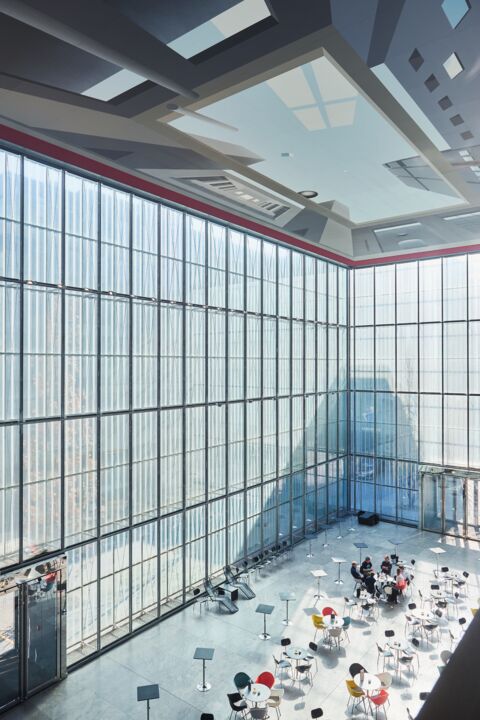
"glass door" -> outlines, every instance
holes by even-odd
[[[13,586],[0,589],[0,712],[19,701],[20,697],[20,654],[19,650],[20,640],[19,613],[19,592],[17,587]]]
[[[25,601],[26,613],[26,695],[28,696],[42,688],[60,679],[59,664],[59,636],[60,626],[57,621],[60,615],[58,605],[60,597],[57,591],[58,573],[52,572],[26,583],[26,597]]]
[[[470,478],[467,480],[466,495],[466,524],[467,536],[469,539],[480,540],[480,481],[477,479]]]
[[[441,533],[443,532],[443,525],[442,521],[443,513],[443,482],[441,473],[436,473],[424,472],[422,475],[422,528],[431,531]]]
[[[444,486],[444,496],[443,533],[461,537],[465,537],[465,480],[462,476],[443,474]]]

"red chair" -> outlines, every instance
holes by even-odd
[[[332,615],[332,614],[337,615],[337,613],[333,608],[326,606],[328,607],[323,608],[322,613],[323,616],[327,616]]]
[[[370,702],[376,706],[376,718],[377,716],[379,707],[384,705],[389,699],[389,695],[387,691],[382,688],[377,695],[369,696]],[[386,713],[384,708],[385,717],[386,719]]]
[[[270,689],[272,688],[275,682],[275,680],[274,676],[271,672],[265,671],[264,670],[257,678],[255,682],[266,686]]]

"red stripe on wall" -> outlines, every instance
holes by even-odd
[[[297,248],[346,265],[351,265],[351,261],[346,257],[287,234],[281,231],[264,226],[260,223],[218,208],[202,201],[193,199],[178,192],[149,181],[137,177],[126,171],[120,170],[104,163],[85,156],[75,151],[63,148],[52,143],[4,125],[0,124],[0,137],[5,141],[95,174],[174,203],[179,204],[196,211],[210,215],[225,222],[240,226],[246,229],[288,244]]]
[[[386,256],[360,260],[355,260],[287,234],[279,230],[265,226],[255,221],[182,194],[174,190],[162,186],[152,181],[145,180],[129,173],[83,155],[78,152],[54,144],[0,123],[0,138],[5,141],[83,170],[103,177],[198,212],[207,214],[224,222],[233,224],[297,248],[340,263],[353,268],[387,264],[394,262],[436,257],[480,250],[480,244],[444,248],[435,250]]]

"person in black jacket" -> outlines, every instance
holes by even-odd
[[[353,561],[350,570],[352,577],[356,580],[362,581],[363,580],[362,576],[358,570],[357,567],[357,563]]]
[[[381,566],[381,571],[387,575],[391,575],[392,565],[392,563],[388,555],[386,555],[383,560]]]
[[[373,596],[375,593],[375,589],[376,583],[374,574],[371,572],[367,572],[364,579],[364,584],[366,589],[369,594]]]
[[[360,569],[360,573],[364,576],[369,572],[372,570],[372,566],[371,559],[368,555],[362,563]]]

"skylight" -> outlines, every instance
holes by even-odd
[[[470,2],[467,0],[443,0],[441,7],[447,18],[452,28],[456,28],[466,14],[470,9]]]
[[[445,70],[451,79],[453,79],[464,70],[463,66],[460,61],[456,53],[454,51],[447,59],[443,64]]]
[[[169,47],[179,54],[188,59],[213,46],[225,39],[233,36],[272,15],[266,5],[264,0],[242,0],[234,6],[168,43]]]
[[[125,69],[123,69],[85,90],[80,94],[103,101],[108,101],[137,86],[145,82],[145,78],[135,73]]]

